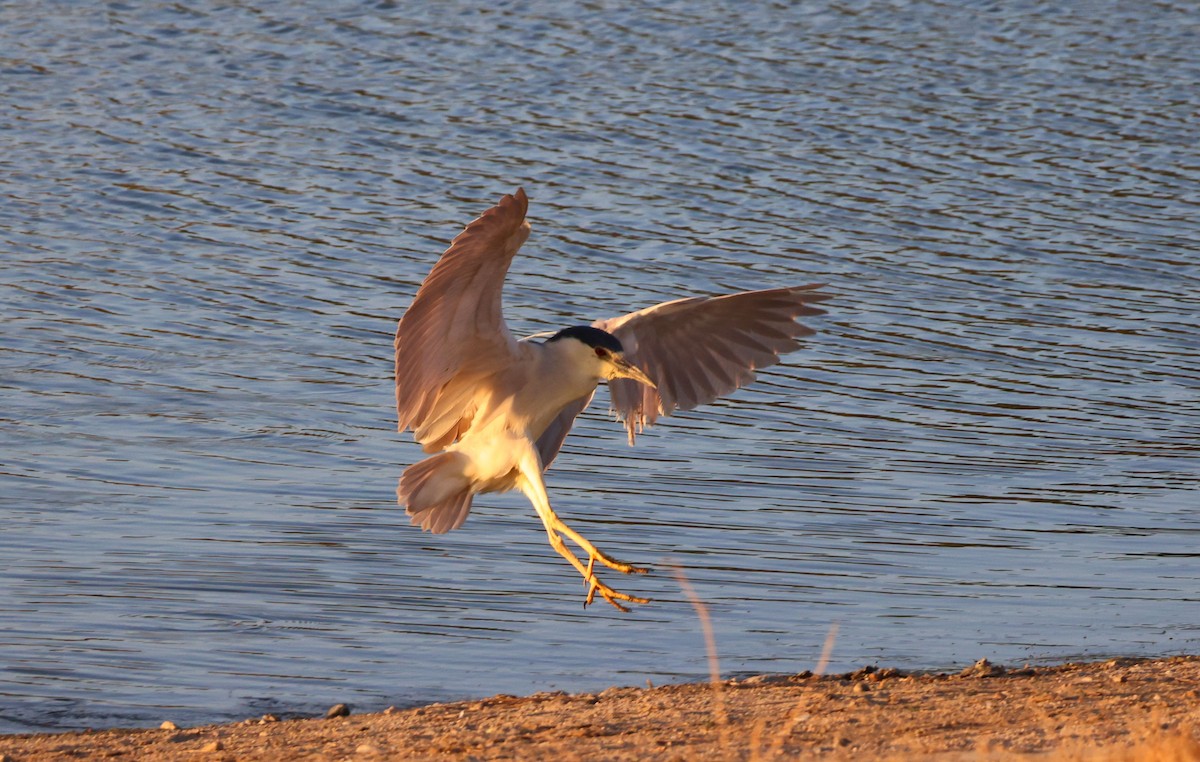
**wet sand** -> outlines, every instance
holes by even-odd
[[[611,688],[597,694],[542,693],[526,697],[503,696],[366,715],[280,721],[255,717],[236,724],[177,729],[87,731],[79,733],[0,736],[0,762],[47,762],[67,759],[208,760],[687,760],[862,759],[924,760],[993,759],[1107,760],[1200,762],[1200,656],[1153,660],[1121,660],[1033,669],[1012,669],[981,663],[958,674],[913,674],[870,668],[843,675],[764,676],[712,684]]]

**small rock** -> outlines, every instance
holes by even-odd
[[[754,686],[757,685],[766,685],[779,684],[788,682],[790,678],[784,675],[767,675],[763,674],[749,677],[743,680],[742,684]]]
[[[329,719],[345,717],[349,716],[351,713],[351,709],[349,705],[343,703],[339,703],[331,707],[325,714],[325,719]]]
[[[388,715],[398,714],[400,710],[394,705],[388,707],[384,710],[383,714]],[[424,710],[418,710],[416,714],[424,714]]]
[[[1007,672],[1004,667],[990,663],[986,658],[979,660],[973,665],[962,670],[958,675],[964,677],[994,677],[1003,675]]]
[[[264,724],[275,723],[279,721],[278,717],[272,714],[265,714],[259,719],[259,724]]]
[[[549,700],[566,696],[565,691],[559,690],[555,691],[542,691],[532,694],[529,698],[541,700]]]
[[[379,754],[379,750],[375,746],[368,744],[361,744],[356,749],[356,754],[362,756],[374,756]]]
[[[218,740],[215,740],[210,742],[201,748],[200,751],[205,752],[212,752],[221,751],[225,748],[222,742]]]
[[[173,722],[169,720],[162,722],[159,727],[166,730],[177,730],[178,726]]]
[[[871,690],[867,684],[863,682],[859,682],[854,685],[853,692],[858,693],[865,693]]]

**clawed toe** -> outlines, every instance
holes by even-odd
[[[584,604],[584,609],[594,601],[595,594],[599,592],[604,599],[620,611],[627,613],[631,610],[618,601],[623,601],[642,604],[649,603],[650,599],[633,596],[617,591],[600,581],[594,574],[594,566],[598,556],[590,556],[584,577],[589,589]],[[601,556],[600,560],[612,568],[631,573],[647,573],[648,570],[626,564],[621,565],[624,569],[613,566]]]
[[[597,550],[595,555],[590,557],[589,569],[597,558],[607,567],[625,574],[645,574],[649,572],[649,569],[618,561],[607,556],[601,553]]]

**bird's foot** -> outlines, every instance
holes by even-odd
[[[630,611],[621,601],[632,603],[650,603],[649,599],[641,598],[622,593],[600,581],[595,572],[596,561],[614,570],[627,574],[633,573],[644,574],[650,570],[617,561],[600,552],[592,543],[572,529],[551,512],[542,518],[546,525],[551,546],[577,570],[583,577],[588,589],[584,607],[592,603],[597,593],[619,610],[626,612]],[[564,536],[572,541],[586,553],[589,559],[586,566],[565,546]]]
[[[600,581],[594,574],[594,566],[597,558],[610,567],[626,573],[645,573],[649,570],[620,563],[620,567],[614,566],[602,557],[595,555],[591,555],[584,577],[589,589],[584,604],[585,609],[594,601],[595,594],[599,592],[603,598],[620,611],[627,613],[631,610],[618,601],[643,604],[649,603],[650,599],[633,596],[617,591]]]

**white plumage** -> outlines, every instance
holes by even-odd
[[[630,444],[642,427],[677,410],[687,410],[727,394],[754,379],[754,370],[777,363],[780,354],[799,348],[796,338],[813,333],[794,318],[823,313],[812,305],[829,297],[812,285],[670,301],[622,316],[562,330],[544,342],[514,339],[503,320],[501,305],[502,286],[512,258],[529,235],[526,195],[519,188],[470,224],[453,242],[429,274],[398,326],[395,341],[396,396],[399,431],[410,429],[427,453],[437,453],[406,469],[396,494],[415,524],[439,534],[459,527],[467,517],[474,494],[518,489],[527,495],[545,526],[552,546],[582,574],[588,586],[586,606],[597,592],[619,609],[626,610],[620,602],[648,602],[612,589],[594,574],[595,561],[624,573],[646,571],[610,558],[560,520],[551,509],[542,476],[558,452],[577,415],[588,405],[599,382],[609,381],[613,409],[627,427]],[[564,536],[589,556],[586,565],[565,546]]]

